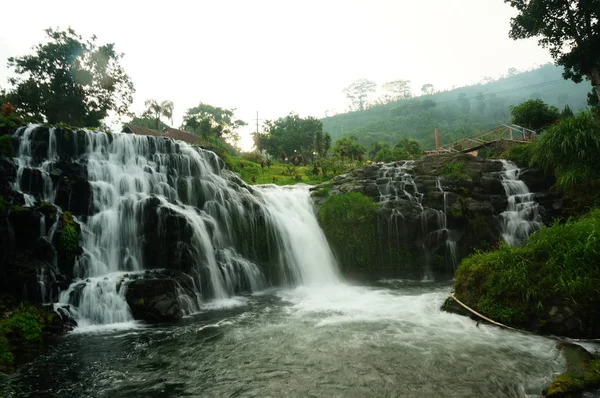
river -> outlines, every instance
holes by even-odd
[[[339,283],[318,287],[298,287],[291,290],[270,290],[246,297],[237,297],[213,302],[176,325],[150,326],[132,323],[103,325],[77,329],[54,344],[42,355],[5,380],[0,390],[7,397],[152,397],[203,396],[260,397],[273,396],[366,397],[519,397],[536,396],[564,367],[564,361],[556,348],[554,340],[517,333],[481,324],[464,317],[442,312],[440,308],[450,288],[449,284],[387,280],[368,287]]]

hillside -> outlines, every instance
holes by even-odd
[[[537,69],[507,77],[488,83],[469,86],[371,107],[365,110],[346,113],[322,119],[325,131],[329,132],[334,140],[344,136],[354,135],[363,144],[369,146],[374,142],[383,141],[394,144],[403,138],[413,138],[424,148],[434,147],[433,129],[438,126],[442,144],[447,143],[482,130],[510,122],[509,106],[518,104],[529,99],[539,98],[549,104],[562,109],[567,105],[574,111],[585,108],[590,87],[588,82],[578,84],[562,79],[562,69],[553,65],[546,65]]]

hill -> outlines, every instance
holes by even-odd
[[[591,90],[588,82],[577,84],[562,78],[562,68],[549,64],[533,70],[506,77],[484,84],[478,84],[392,102],[382,105],[374,105],[365,110],[340,114],[322,119],[325,131],[329,132],[333,140],[346,136],[355,136],[363,145],[370,146],[372,143],[382,141],[394,144],[403,138],[413,138],[424,148],[434,148],[433,129],[439,127],[441,144],[447,143],[483,130],[502,124],[510,123],[510,115],[509,106],[518,104],[529,99],[541,99],[545,102],[563,109],[567,104],[574,112],[587,106],[587,93]]]

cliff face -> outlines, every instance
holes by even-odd
[[[485,249],[497,244],[505,235],[505,240],[514,238],[514,244],[518,244],[524,236],[555,216],[563,204],[558,194],[548,192],[554,182],[552,178],[534,169],[520,170],[510,163],[494,160],[485,160],[465,154],[427,156],[416,161],[364,166],[351,171],[315,188],[312,195],[318,206],[327,202],[326,196],[357,192],[372,198],[379,206],[376,222],[379,249],[360,264],[346,257],[343,245],[331,242],[341,264],[353,264],[344,270],[350,274],[368,274],[372,276],[421,278],[436,277],[451,277],[460,259],[478,249]],[[523,181],[530,192],[525,192]]]

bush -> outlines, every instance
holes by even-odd
[[[379,207],[371,198],[359,193],[350,193],[343,195],[329,195],[319,211],[319,221],[329,242],[335,250],[342,265],[348,267],[368,268],[375,266],[378,249],[377,216]]]
[[[537,142],[532,142],[525,144],[518,144],[510,145],[505,151],[500,154],[499,158],[509,160],[521,167],[533,166],[533,158],[536,152],[537,148]]]
[[[497,250],[486,252],[479,252],[464,259],[456,272],[455,289],[457,297],[476,310],[499,322],[519,327],[528,328],[536,324],[543,324],[550,308],[555,305],[565,305],[574,310],[578,317],[582,320],[586,335],[592,335],[600,326],[600,309],[597,304],[600,300],[600,217],[600,209],[596,209],[584,217],[561,224],[556,223],[549,227],[544,227],[530,237],[525,246],[512,248],[502,243]]]
[[[443,176],[449,179],[469,179],[469,175],[464,172],[465,164],[463,161],[452,161],[443,165],[441,172]]]
[[[241,158],[247,161],[255,163],[260,164],[260,162],[264,160],[263,156],[259,153],[255,152],[245,152],[241,154]]]
[[[11,369],[16,353],[24,350],[30,347],[39,345],[42,342],[44,325],[46,320],[40,311],[34,307],[26,304],[22,304],[8,317],[0,322],[0,372],[5,372]]]
[[[597,198],[597,192],[600,187],[600,120],[591,112],[582,112],[574,117],[565,119],[549,129],[540,139],[533,157],[533,162],[541,166],[544,170],[553,172],[557,179],[556,187],[564,193],[580,201],[586,201],[591,205]]]
[[[543,129],[559,120],[561,115],[557,107],[547,105],[540,99],[535,100],[528,100],[516,106],[510,106],[510,111],[513,119],[513,123],[538,131]]]

